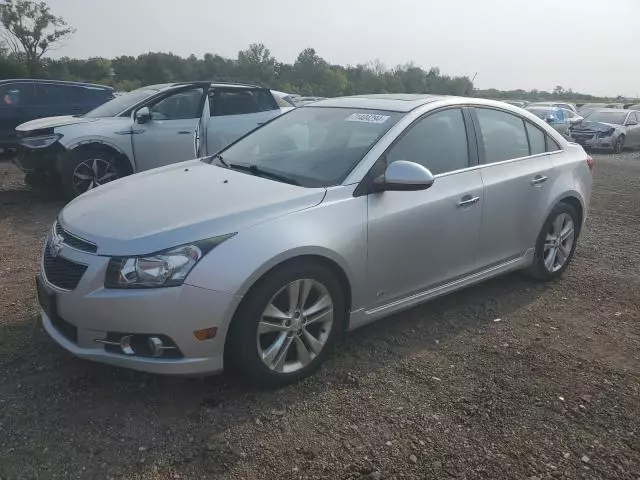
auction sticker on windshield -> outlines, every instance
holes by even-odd
[[[381,124],[387,121],[391,117],[386,115],[363,113],[354,113],[345,119],[345,121],[370,123]]]

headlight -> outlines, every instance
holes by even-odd
[[[22,138],[20,142],[21,145],[28,148],[35,149],[47,148],[57,142],[57,141],[64,136],[61,134],[48,134],[44,135],[29,137]]]
[[[608,137],[612,135],[616,129],[612,128],[611,129],[603,132],[599,132],[599,136],[598,134],[597,137]]]
[[[150,288],[169,287],[182,285],[186,277],[193,268],[209,251],[235,234],[234,233],[178,247],[149,255],[132,257],[115,257],[110,259],[105,280],[105,288]]]

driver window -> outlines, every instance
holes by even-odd
[[[435,175],[469,167],[469,159],[466,128],[461,110],[456,108],[434,113],[418,121],[387,153],[387,163],[401,160],[411,161],[423,165]]]
[[[151,116],[152,120],[160,121],[161,120],[172,120],[200,118],[201,114],[201,110],[200,106],[203,92],[201,88],[196,89],[181,91],[164,98],[150,108]]]

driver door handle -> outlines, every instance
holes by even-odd
[[[547,181],[548,177],[540,175],[536,175],[531,181],[531,185],[534,186],[538,186],[542,184]]]
[[[194,133],[195,132],[189,131],[178,131],[177,134],[182,135]]]
[[[473,197],[469,195],[465,195],[467,196],[462,197],[460,201],[457,203],[457,207],[462,208],[468,207],[473,205],[479,202],[480,198],[479,196]]]

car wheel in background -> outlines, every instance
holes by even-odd
[[[124,176],[117,157],[109,151],[98,149],[87,149],[85,150],[73,151],[64,159],[61,170],[61,182],[64,195],[69,199],[71,199],[96,187],[117,179]]]
[[[233,364],[248,381],[262,386],[273,387],[283,386],[297,381],[315,372],[324,361],[340,335],[346,314],[344,296],[339,283],[330,270],[318,263],[303,260],[298,263],[290,263],[267,274],[249,291],[235,315],[230,328],[226,351]]]
[[[622,152],[623,151],[625,138],[624,135],[620,135],[616,140],[612,148],[613,152],[613,153],[618,154]]]
[[[561,276],[569,264],[573,256],[580,231],[580,223],[578,214],[571,205],[562,202],[555,206],[546,220],[538,237],[535,250],[535,261],[527,271],[535,278],[546,281],[554,280]]]

